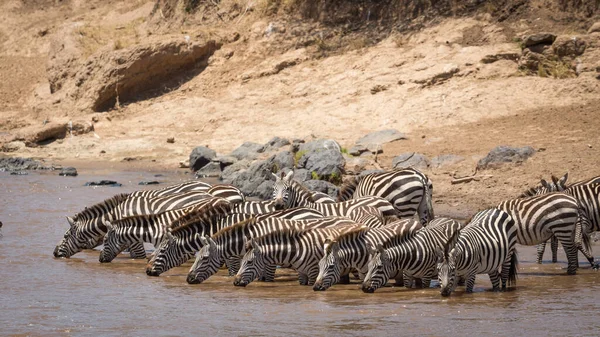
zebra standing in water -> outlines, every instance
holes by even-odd
[[[152,243],[156,248],[167,232],[170,224],[184,216],[190,216],[194,217],[216,207],[227,209],[231,208],[230,202],[222,198],[213,197],[205,200],[198,204],[189,207],[176,209],[153,214],[138,215],[127,217],[111,222],[107,220],[105,224],[108,229],[104,239],[104,247],[100,254],[99,261],[103,263],[111,262],[124,248],[138,242]]]
[[[583,253],[594,268],[595,264],[591,251],[589,235],[585,228],[589,225],[589,220],[576,199],[564,193],[556,192],[547,194],[520,199],[506,200],[496,207],[506,212],[514,219],[517,230],[517,243],[524,245],[535,245],[547,241],[553,234],[564,247],[568,262],[567,274],[574,275],[578,267],[577,248]]]
[[[517,272],[517,260],[516,243],[517,231],[514,221],[509,214],[498,209],[493,208],[476,213],[465,228],[456,232],[443,249],[437,249],[438,262],[437,267],[442,296],[449,296],[456,286],[457,277],[464,276],[466,280],[466,293],[472,293],[475,280],[477,274],[488,274],[494,290],[500,290],[500,282],[502,286],[502,290],[506,289],[507,281],[509,285],[515,284]],[[501,267],[501,274],[498,272]]]
[[[355,225],[354,221],[345,218],[331,217],[314,219],[296,220],[289,218],[282,218],[281,216],[289,216],[287,209],[279,216],[263,215],[248,220],[223,229],[210,237],[196,237],[200,242],[201,247],[195,262],[189,271],[187,281],[191,284],[195,284],[200,283],[216,273],[225,260],[231,261],[233,259],[242,257],[246,252],[246,243],[248,239],[256,238],[273,232],[282,231],[289,228],[303,229],[314,228],[326,228],[341,225]],[[272,281],[274,277],[274,269],[269,266],[265,271],[265,280]]]
[[[323,255],[323,243],[328,236],[335,235],[346,231],[359,230],[365,226],[351,221],[349,225],[343,224],[326,228],[313,228],[302,230],[291,228],[270,233],[256,238],[250,239],[246,246],[247,251],[242,260],[240,268],[234,280],[234,285],[245,287],[260,275],[268,265],[280,265],[289,266],[299,273],[299,280],[301,285],[313,285],[319,272],[318,263]],[[341,222],[349,222],[342,219]]]
[[[568,178],[568,172],[563,177],[559,178],[552,176],[552,183],[546,183],[543,179],[541,186],[526,191],[523,195],[539,195],[554,191],[560,191],[574,197],[579,203],[591,225],[585,229],[587,233],[600,231],[600,177],[596,177],[586,180],[574,183],[568,186],[566,182]],[[538,261],[541,260],[540,253],[542,256],[545,245],[542,247],[538,246]],[[556,250],[556,246],[552,245],[553,262],[555,262]],[[598,269],[597,263],[593,268]]]
[[[461,228],[461,224],[452,219],[444,218],[437,218],[429,222],[427,226],[417,232],[413,235],[403,235],[402,239],[388,247],[379,244],[375,249],[371,246],[371,255],[368,264],[368,271],[362,283],[362,291],[368,293],[372,293],[377,289],[385,285],[390,278],[398,270],[402,270],[406,275],[422,279],[423,287],[429,287],[432,278],[436,272],[436,264],[437,258],[435,252],[437,248],[443,248],[455,232]]]
[[[118,219],[128,216],[144,214],[148,214],[190,206],[198,203],[211,196],[203,192],[186,192],[182,193],[151,198],[139,197],[131,197],[127,194],[119,194],[92,206],[77,214],[72,218],[67,216],[70,226],[63,238],[54,251],[54,257],[69,257],[84,249],[94,248],[101,243],[107,230],[104,221]],[[143,242],[130,247],[130,252],[133,258],[146,258]]]
[[[417,230],[423,228],[418,220],[410,218],[408,219],[403,219],[380,228],[366,228],[361,231],[356,231],[342,234],[338,236],[329,238],[324,242],[324,250],[325,254],[319,263],[319,273],[316,281],[313,287],[314,291],[322,291],[326,290],[333,285],[339,282],[346,270],[355,269],[364,276],[368,271],[368,267],[370,248],[380,245],[384,245],[391,246],[390,241],[402,239],[406,235],[412,235]]]
[[[365,196],[378,196],[386,199],[391,202],[398,211],[401,217],[410,217],[417,214],[420,220],[423,225],[434,218],[434,214],[432,202],[432,196],[433,186],[431,180],[424,174],[413,168],[405,168],[377,173],[372,173],[361,177],[355,178],[351,181],[343,185],[339,193],[338,201],[342,201]]]

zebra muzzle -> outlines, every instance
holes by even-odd
[[[201,282],[200,280],[196,278],[196,276],[192,274],[188,274],[187,278],[186,280],[188,284],[200,284]]]
[[[236,276],[233,283],[235,286],[239,286],[243,287],[247,286],[248,282],[245,281],[240,278],[242,277]]]

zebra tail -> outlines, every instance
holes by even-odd
[[[583,222],[585,222],[581,220],[577,222],[573,235],[574,235],[573,240],[575,244],[582,252],[592,255],[591,241],[589,231],[584,227]]]
[[[434,219],[434,212],[433,207],[432,192],[433,186],[430,179],[426,175],[423,184],[423,196],[418,207],[418,216],[421,223],[424,227],[430,221]],[[431,188],[429,187],[431,183]]]
[[[516,286],[516,284],[518,273],[518,254],[516,249],[514,249],[513,252],[511,259],[511,263],[509,271],[508,280],[508,286]]]

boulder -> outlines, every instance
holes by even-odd
[[[574,58],[583,54],[585,51],[587,44],[583,39],[576,37],[563,36],[559,36],[552,45],[553,53],[560,57],[567,57]]]
[[[237,162],[239,160],[238,159],[232,156],[219,156],[212,160],[215,162],[216,162],[220,163],[221,167],[221,169],[223,169]]]
[[[294,174],[293,179],[297,181],[302,182],[309,180],[313,179],[312,178],[311,172],[305,169],[296,169],[294,172]]]
[[[372,132],[362,137],[356,141],[356,145],[359,146],[361,145],[368,148],[372,153],[373,151],[372,147],[375,147],[375,149],[382,144],[383,144],[398,140],[407,139],[406,135],[394,129],[387,129],[379,131]]]
[[[321,192],[329,195],[334,198],[338,198],[337,197],[339,193],[339,188],[335,185],[329,182],[321,180],[308,180],[304,182],[303,181],[303,185],[309,189],[309,190]]]
[[[123,185],[115,181],[109,180],[100,180],[102,181],[94,182],[95,181],[85,183],[84,186],[102,186],[119,187]]]
[[[232,180],[232,184],[240,189],[247,197],[256,197],[264,199],[267,199],[271,197],[274,183],[274,179],[269,161],[265,160],[266,161],[258,161],[250,165],[246,170],[241,172]]]
[[[546,62],[546,57],[541,54],[533,52],[527,49],[524,49],[521,57],[518,62],[519,69],[533,72],[537,72],[540,65]]]
[[[498,146],[490,151],[487,156],[479,160],[477,165],[477,169],[495,168],[503,164],[508,163],[520,163],[526,160],[534,154],[535,152],[534,148],[530,146],[520,147],[522,148],[517,148],[506,146]]]
[[[272,139],[267,142],[264,146],[264,151],[270,151],[279,149],[284,146],[290,145],[291,144],[289,140],[285,138],[275,137],[272,138]]]
[[[363,145],[356,145],[349,149],[347,153],[353,156],[358,156],[367,151],[369,151],[368,150],[367,146]]]
[[[278,172],[284,169],[294,169],[294,154],[289,151],[282,151],[268,159],[271,164],[272,170],[274,172]]]
[[[243,171],[247,170],[250,165],[250,161],[242,160],[243,161],[238,161],[228,166],[223,169],[221,175],[221,179],[224,183],[228,184],[232,184],[233,180],[237,178]]]
[[[300,143],[299,150],[301,152],[307,153],[308,152],[315,152],[323,150],[334,149],[341,153],[341,146],[335,140],[327,139],[320,139],[306,143]]]
[[[464,160],[466,158],[456,155],[450,154],[446,154],[444,155],[440,155],[432,158],[431,161],[431,166],[437,168],[449,165],[455,164]]]
[[[430,162],[428,158],[423,154],[417,153],[411,152],[413,153],[405,153],[393,158],[392,163],[392,168],[406,168],[410,167],[418,169],[424,169],[430,167]]]
[[[21,141],[12,141],[2,145],[0,152],[15,152],[20,150],[26,147],[25,143]]]
[[[25,135],[21,135],[20,138],[24,140],[26,146],[31,147],[36,147],[39,143],[49,142],[58,139],[63,139],[67,134],[67,125],[64,123],[49,122],[41,128],[30,133]]]
[[[219,162],[211,161],[195,172],[195,177],[198,178],[216,177],[220,177],[222,172],[222,168],[220,163]]]
[[[329,180],[332,179],[339,179],[344,172],[345,160],[340,152],[334,149],[330,149],[310,153],[304,167],[312,173],[313,172],[321,179]]]
[[[47,170],[52,168],[45,165],[41,162],[30,158],[14,157],[9,157],[7,158],[0,158],[0,171],[9,171],[32,170]]]
[[[250,160],[258,158],[258,154],[264,152],[264,145],[256,143],[250,142],[245,142],[234,150],[230,155],[230,156],[234,157],[239,160],[246,159]]]
[[[216,157],[216,152],[209,148],[202,146],[194,148],[190,155],[189,160],[189,165],[192,171],[196,171],[207,165],[209,163]]]
[[[526,48],[527,47],[528,47],[540,44],[544,44],[551,45],[554,41],[556,39],[556,35],[555,35],[551,33],[539,33],[530,35],[524,37],[523,42]]]
[[[59,176],[77,176],[78,174],[76,168],[72,167],[65,167],[67,168],[63,168],[59,174]]]

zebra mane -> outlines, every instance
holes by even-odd
[[[103,213],[104,207],[102,206],[108,206],[115,207],[129,197],[129,193],[121,193],[115,195],[89,207],[85,207],[83,211],[75,214],[73,218],[75,221],[84,220],[88,220],[92,219],[97,216],[98,213]]]
[[[301,192],[299,193],[305,194],[308,202],[313,203],[315,202],[314,198],[312,196],[312,192],[306,187],[299,182],[295,180],[293,180],[290,182],[290,186],[291,186],[298,189]]]
[[[419,230],[414,231],[403,229],[405,228],[396,228],[394,234],[382,240],[381,244],[384,249],[390,248],[395,246],[399,243],[398,242],[407,240],[413,237]]]
[[[354,193],[359,183],[362,179],[362,177],[356,177],[356,176],[351,179],[343,184],[340,188],[339,192],[338,193],[337,202],[340,202],[345,201],[351,198],[351,197]]]
[[[198,223],[211,223],[214,217],[220,215],[224,215],[230,212],[232,207],[231,203],[224,199],[220,198],[216,198],[217,200],[192,209],[188,214],[184,215],[172,222],[169,226],[172,232],[174,233],[195,225]]]
[[[213,235],[213,239],[216,238],[220,237],[228,233],[238,229],[242,229],[250,225],[252,225],[256,223],[256,218],[253,216],[248,219],[238,222],[231,226],[226,227],[220,230]]]

